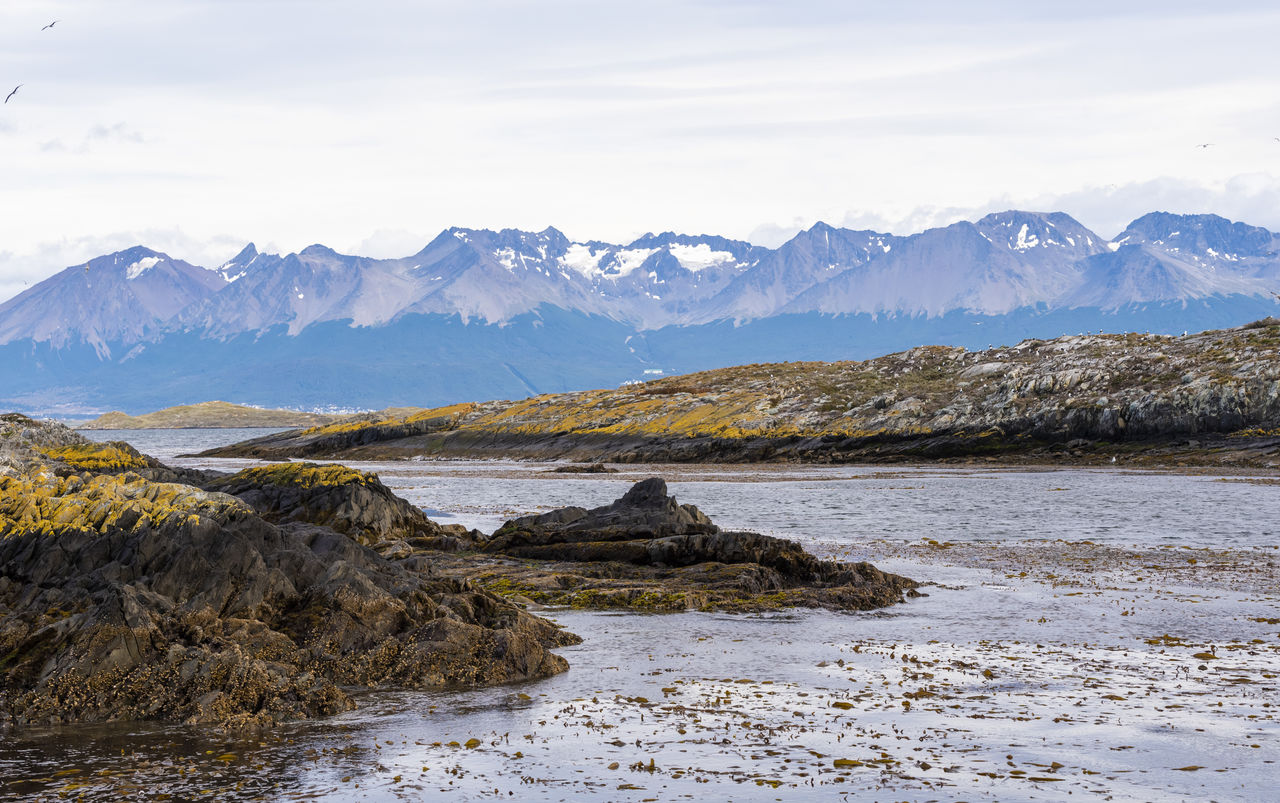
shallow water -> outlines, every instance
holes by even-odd
[[[0,788],[16,798],[153,796],[288,799],[318,796],[367,799],[672,800],[1052,800],[1095,796],[1117,800],[1272,800],[1279,782],[1280,608],[1277,487],[1226,477],[1098,470],[1029,471],[836,467],[649,467],[619,475],[554,475],[543,464],[453,462],[361,464],[438,519],[490,530],[512,515],[569,504],[592,506],[613,500],[637,478],[660,473],[681,501],[696,504],[723,526],[783,534],[828,554],[871,559],[879,566],[929,583],[926,596],[879,612],[851,614],[805,611],[759,616],[689,613],[661,616],[545,611],[587,641],[563,651],[573,669],[547,681],[458,693],[374,692],[362,694],[358,711],[324,722],[294,724],[265,735],[233,739],[190,728],[137,725],[24,731],[0,744]],[[174,442],[189,431],[172,431],[156,454],[192,451]],[[233,469],[247,461],[174,460],[182,464]]]
[[[143,430],[83,430],[79,433],[94,441],[126,441],[142,452],[166,462],[180,454],[198,452],[282,431],[286,428],[225,428],[209,429],[193,428],[175,430],[165,429]]]

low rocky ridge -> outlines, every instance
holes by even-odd
[[[291,462],[247,469],[232,475],[216,477],[201,484],[205,489],[230,494],[243,500],[264,518],[275,523],[304,522],[329,528],[349,536],[363,544],[384,552],[403,543],[418,549],[457,551],[472,545],[477,535],[458,525],[441,525],[428,518],[421,510],[395,495],[373,474],[341,466]]]
[[[244,428],[261,427],[309,427],[333,422],[348,417],[334,414],[311,413],[291,410],[265,409],[219,401],[211,401],[187,405],[180,405],[140,415],[131,415],[118,411],[108,412],[95,419],[77,424],[76,428],[85,430],[118,429]]]
[[[1276,467],[1280,450],[1280,320],[1266,319],[1241,327],[1178,337],[1140,334],[1070,336],[972,352],[959,348],[928,346],[863,362],[759,364],[703,372],[609,390],[544,395],[524,400],[453,405],[398,418],[353,421],[268,436],[205,453],[226,456],[382,459],[422,455],[537,458],[603,462],[747,461],[786,459],[825,461],[940,459],[975,457],[1101,460],[1110,457],[1159,463],[1194,462]]]
[[[383,685],[424,688],[462,687],[544,677],[568,668],[550,649],[577,641],[576,637],[461,578],[434,575],[429,552],[386,557],[358,542],[406,534],[427,539],[442,537],[367,480],[341,482],[337,487],[357,490],[345,500],[326,471],[303,466],[275,477],[256,497],[247,476],[209,483],[239,491],[264,507],[228,494],[150,478],[168,471],[121,444],[93,444],[60,425],[0,415],[0,724],[148,719],[244,727],[333,713],[354,707],[345,687]],[[347,528],[348,535],[314,521]]]
[[[689,609],[755,611],[792,607],[822,607],[837,610],[864,610],[888,606],[915,594],[916,582],[878,570],[867,563],[843,563],[818,559],[795,542],[750,532],[724,532],[694,506],[679,504],[659,477],[639,482],[613,504],[591,510],[571,507],[509,521],[478,547],[483,554],[462,563],[457,557],[440,563],[437,570],[446,575],[464,575],[495,590],[534,602],[588,608],[623,608],[656,611],[676,611]]]

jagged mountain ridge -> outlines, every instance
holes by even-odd
[[[68,269],[0,306],[0,344],[26,339],[61,346],[78,339],[104,350],[108,342],[139,343],[169,329],[221,338],[283,326],[291,336],[319,322],[347,321],[356,326],[383,326],[406,314],[459,315],[463,321],[502,323],[545,306],[603,316],[643,330],[724,320],[753,320],[786,313],[940,316],[953,311],[998,316],[1023,307],[1118,309],[1127,305],[1237,295],[1267,298],[1280,278],[1280,238],[1267,230],[1209,215],[1145,214],[1110,243],[1065,214],[1009,211],[904,237],[816,224],[775,250],[708,235],[648,234],[626,245],[572,241],[553,227],[541,232],[448,228],[414,255],[392,260],[341,254],[320,244],[284,256],[259,253],[253,244],[216,269],[202,269],[139,246]]]
[[[136,343],[152,335],[184,309],[214,294],[228,284],[219,274],[140,246],[70,267],[0,305],[0,344],[24,338],[61,347],[76,339],[92,347],[104,358],[111,357],[110,342]]]
[[[558,231],[446,229],[415,255],[390,260],[347,255],[317,244],[288,255],[261,254],[252,243],[216,269],[200,268],[140,246],[72,267],[0,305],[0,404],[23,410],[81,415],[119,408],[133,413],[221,397],[260,406],[379,407],[560,392],[750,362],[868,358],[926,343],[982,348],[991,344],[1099,330],[1177,333],[1233,326],[1280,312],[1280,238],[1265,230],[1210,215],[1146,214],[1109,242],[1064,214],[1009,211],[905,237],[815,224],[775,250],[709,235],[647,234],[626,245],[573,241]]]

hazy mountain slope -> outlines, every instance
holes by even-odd
[[[797,235],[775,251],[761,256],[759,262],[734,280],[717,295],[697,317],[701,322],[721,318],[747,319],[765,317],[786,309],[791,301],[804,292],[820,285],[833,277],[881,258],[901,242],[901,238],[882,233],[834,228],[822,222]],[[800,305],[805,312],[811,307]]]
[[[1178,333],[1239,324],[1280,311],[1280,253],[1273,233],[1213,216],[1145,215],[1112,244],[1064,214],[1007,211],[906,237],[816,225],[773,250],[710,235],[647,234],[625,245],[573,241],[552,227],[540,232],[448,228],[417,253],[400,259],[370,259],[315,245],[285,256],[261,253],[251,244],[215,270],[204,270],[139,247],[63,271],[0,307],[0,401],[25,410],[144,410],[227,396],[257,405],[371,407],[615,385],[623,381],[760,360],[864,358],[926,342],[973,347],[1103,329]]]
[[[1080,259],[1106,250],[1103,239],[1066,215],[1017,212],[988,215],[976,223],[962,222],[904,238],[881,257],[808,289],[783,309],[789,312],[817,311],[827,313],[857,312],[936,316],[954,310],[986,314],[1004,314],[1021,307],[1051,304],[1076,287],[1081,279]]]
[[[0,344],[26,339],[59,347],[78,342],[90,344],[105,357],[110,353],[106,343],[118,340],[128,345],[150,335],[186,307],[215,293],[227,283],[215,272],[200,268],[140,246],[104,256],[68,268],[0,305]]]

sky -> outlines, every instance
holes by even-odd
[[[626,242],[649,230],[718,234],[773,246],[816,222],[906,234],[1008,208],[1066,212],[1108,238],[1146,211],[1210,212],[1280,231],[1280,12],[1269,2],[899,2],[836,0],[460,1],[324,0],[6,0],[0,7],[0,92],[23,85],[0,109],[0,301],[70,265],[139,243],[207,267],[226,261],[248,241],[282,254],[319,242],[348,253],[388,258],[414,253],[446,226],[539,229],[554,225],[572,238]]]

